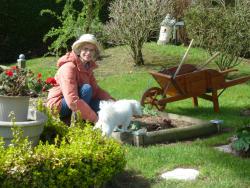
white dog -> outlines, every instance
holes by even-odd
[[[135,100],[130,100],[122,99],[124,100],[112,101],[101,101],[100,104],[100,110],[98,113],[99,118],[97,123],[96,123],[94,128],[100,128],[102,131],[103,135],[105,135],[109,137],[115,128],[117,128],[120,124],[122,127],[122,131],[126,131],[130,123],[131,119],[131,117],[135,115],[139,116],[143,115],[142,114],[141,106],[139,102]]]

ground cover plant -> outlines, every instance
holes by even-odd
[[[203,100],[199,100],[199,108],[193,108],[191,99],[184,100],[168,104],[165,111],[173,113],[199,118],[206,120],[219,119],[224,121],[221,128],[229,130],[207,138],[169,144],[160,144],[143,148],[139,148],[131,146],[123,146],[126,150],[126,156],[127,164],[125,172],[116,176],[113,180],[107,183],[107,187],[155,187],[159,188],[172,187],[181,187],[185,188],[204,187],[240,187],[244,188],[249,187],[250,182],[249,178],[250,174],[250,160],[241,158],[215,150],[213,147],[219,145],[228,143],[228,138],[235,134],[237,128],[244,127],[250,120],[250,116],[240,116],[240,111],[245,108],[249,108],[250,91],[249,82],[229,88],[219,97],[220,108],[221,113],[213,113],[212,103]],[[129,56],[122,46],[105,50],[103,55],[103,59],[99,64],[99,68],[96,72],[97,77],[101,86],[109,91],[116,99],[127,98],[133,98],[139,100],[145,90],[154,85],[158,86],[153,79],[147,72],[147,70],[158,70],[162,68],[177,65],[185,52],[186,48],[182,46],[159,46],[154,43],[148,43],[143,47],[143,52],[145,60],[145,66],[139,68],[133,66],[133,61]],[[166,181],[159,178],[160,173],[167,170],[171,170],[178,167],[186,167],[195,168],[199,170],[201,174],[197,180],[192,182],[174,181]],[[42,58],[27,61],[27,66],[35,71],[36,67],[43,67],[44,75],[52,76],[56,69],[55,64],[56,58]],[[210,56],[203,50],[196,48],[192,48],[188,56],[186,63],[197,64],[203,64]],[[230,77],[232,78],[240,76],[250,74],[249,60],[243,60],[241,64],[235,68],[240,69]],[[217,67],[213,62],[207,66],[216,69]]]
[[[232,145],[233,149],[234,149],[240,153],[238,154],[245,156],[249,156],[250,154],[250,127],[248,126],[241,128],[236,131],[236,134],[234,138],[233,139]]]

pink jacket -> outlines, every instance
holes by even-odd
[[[58,60],[57,65],[59,68],[55,76],[56,82],[57,80],[57,85],[50,89],[48,96],[47,105],[50,109],[55,108],[60,112],[61,106],[61,102],[64,95],[67,104],[72,111],[80,111],[83,119],[88,120],[92,122],[97,122],[97,116],[95,112],[91,109],[87,103],[79,98],[78,93],[78,89],[82,84],[89,83],[92,87],[93,93],[93,97],[102,100],[107,100],[112,98],[108,93],[99,87],[97,83],[93,73],[93,69],[97,68],[96,62],[92,62],[88,70],[87,71],[78,57],[74,52],[70,52],[63,56]]]

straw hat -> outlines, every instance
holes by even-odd
[[[74,42],[72,46],[72,50],[78,55],[80,54],[80,47],[85,43],[90,43],[96,46],[98,55],[100,52],[100,46],[97,40],[93,34],[83,34],[78,40]]]

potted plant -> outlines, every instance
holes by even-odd
[[[246,126],[246,127],[241,128],[236,131],[236,134],[232,142],[232,147],[240,156],[245,157],[250,157],[250,126]]]
[[[49,78],[46,80],[42,80],[42,76],[40,73],[36,75],[30,70],[24,68],[20,68],[16,66],[13,66],[8,69],[0,69],[0,112],[1,116],[0,117],[0,121],[10,121],[9,116],[8,118],[10,112],[13,111],[15,115],[15,121],[23,121],[27,120],[27,117],[30,97],[36,97],[42,92],[48,90],[51,86],[56,84],[55,78]]]

